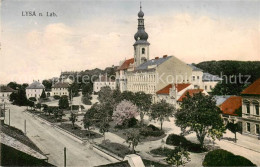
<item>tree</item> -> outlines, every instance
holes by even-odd
[[[29,99],[27,103],[30,108],[31,106],[31,110],[32,110],[35,104],[33,101],[29,101]]]
[[[106,87],[102,87],[99,92],[98,95],[98,99],[100,103],[109,103],[113,104],[113,92],[109,86],[104,86]]]
[[[87,105],[91,105],[92,104],[91,101],[92,98],[90,94],[86,93],[88,94],[86,94],[83,96],[82,96],[81,100],[83,104]]]
[[[45,114],[45,116],[48,111],[48,105],[46,104],[42,104],[43,110]]]
[[[22,106],[26,106],[28,103],[28,101],[26,97],[26,93],[24,88],[20,88],[17,92],[13,92],[10,96],[10,101],[12,101],[12,104]]]
[[[15,90],[19,89],[20,87],[21,89],[21,85],[16,83],[17,82],[11,82],[7,84],[7,86]]]
[[[66,96],[61,96],[61,98],[59,100],[59,108],[62,109],[68,109],[69,108],[69,104],[68,97]]]
[[[149,110],[151,106],[152,102],[152,96],[149,94],[147,94],[143,92],[136,92],[135,94],[134,103],[138,108],[140,110],[138,110],[140,114],[141,122],[142,125],[143,123],[143,121],[145,113],[147,113]]]
[[[44,88],[40,97],[41,99],[45,99],[46,98],[46,94]]]
[[[240,127],[238,123],[236,123],[233,121],[229,122],[228,122],[226,126],[226,128],[232,132],[233,134],[234,132],[235,137],[235,141],[234,141],[236,144],[237,138],[236,133],[240,131]]]
[[[53,111],[54,116],[57,121],[61,121],[62,120],[63,110],[62,110],[58,108],[53,108],[52,113]]]
[[[85,83],[87,84],[83,84],[82,87],[82,95],[84,96],[88,94],[89,95],[91,95],[93,91],[93,84],[91,83]]]
[[[153,121],[154,120],[160,121],[161,126],[161,130],[162,130],[162,126],[164,121],[167,119],[169,119],[170,116],[173,116],[173,114],[175,110],[175,109],[173,105],[171,105],[164,100],[161,101],[157,103],[155,103],[151,106],[150,117]]]
[[[134,104],[129,101],[125,100],[124,100],[118,104],[116,108],[116,109],[113,114],[113,118],[115,121],[117,125],[121,125],[125,124],[128,125],[128,124],[127,120],[128,122],[131,118],[135,118],[138,115],[137,108]]]
[[[75,82],[73,82],[70,86],[68,90],[69,92],[69,97],[71,100],[71,96],[74,97],[79,95],[79,85]]]
[[[37,103],[36,106],[36,108],[41,110],[41,103]]]
[[[212,96],[206,96],[201,93],[199,93],[194,95],[191,97],[188,93],[181,104],[181,108],[175,113],[175,117],[176,119],[175,124],[180,127],[187,128],[189,128],[190,133],[191,132],[195,132],[198,140],[200,143],[201,147],[203,147],[204,139],[207,134],[210,134],[210,138],[217,137],[219,140],[225,130],[223,122],[220,115],[221,113],[220,109],[216,106],[216,103]]]
[[[72,111],[69,119],[72,123],[73,128],[75,129],[75,123],[77,120],[77,115],[74,113]]]
[[[135,130],[129,130],[126,134],[127,138],[126,141],[129,145],[129,149],[131,147],[133,153],[135,153],[135,147],[139,144],[140,140],[140,136],[139,131]]]
[[[109,126],[110,128],[109,122],[107,118],[103,118],[102,120],[101,118],[101,123],[99,128],[99,132],[104,136],[104,141],[105,139],[105,133],[109,131]]]
[[[51,90],[52,86],[52,80],[50,79],[48,80],[43,80],[42,83],[44,86],[46,90]]]
[[[115,90],[113,92],[112,96],[116,105],[122,101],[121,93],[118,86],[117,86]]]
[[[179,146],[177,147],[167,155],[166,162],[170,165],[179,167],[177,166],[183,166],[188,162],[190,161],[189,152]]]
[[[121,96],[121,100],[125,100],[130,101],[133,103],[135,103],[135,94],[133,92],[129,91],[125,91],[123,92],[122,92]]]

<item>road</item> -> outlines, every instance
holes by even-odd
[[[11,126],[15,126],[15,127],[24,131],[24,120],[26,120],[26,127],[27,135],[45,154],[49,154],[49,162],[55,165],[60,166],[64,166],[64,147],[68,148],[67,149],[67,166],[94,166],[106,164],[111,162],[97,154],[86,145],[85,146],[62,134],[53,128],[46,124],[42,123],[38,120],[24,112],[26,107],[21,107],[10,105],[9,107],[11,110],[10,114],[11,120]],[[7,111],[5,121],[8,125],[8,113]]]

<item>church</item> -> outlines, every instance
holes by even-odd
[[[221,79],[219,77],[211,75],[212,74],[205,73],[200,69],[192,65],[187,64],[179,59],[173,55],[165,55],[158,57],[153,58],[155,59],[150,59],[150,53],[149,48],[150,44],[148,41],[148,34],[145,30],[144,17],[144,12],[142,11],[142,7],[140,4],[140,10],[138,14],[138,26],[136,34],[134,35],[135,43],[133,44],[134,50],[134,54],[133,58],[128,59],[120,63],[116,73],[116,83],[121,92],[126,91],[130,91],[135,92],[142,91],[148,94],[153,95],[153,102],[166,98],[167,99],[173,99],[177,97],[170,97],[172,93],[164,94],[162,97],[161,90],[170,89],[166,92],[170,92],[173,90],[177,90],[176,85],[181,84],[187,84],[192,85],[189,89],[202,89],[203,93],[205,88],[209,93],[214,87]],[[178,101],[176,99],[172,101]]]

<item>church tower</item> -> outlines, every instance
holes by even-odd
[[[134,46],[134,63],[135,67],[137,67],[141,64],[149,60],[149,47],[150,43],[147,41],[148,37],[148,35],[145,31],[144,22],[144,18],[143,20],[144,12],[143,14],[141,3],[140,4],[140,10],[138,14],[138,30],[134,37],[136,41],[133,46]]]

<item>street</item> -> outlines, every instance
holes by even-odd
[[[27,136],[46,154],[50,154],[46,156],[49,158],[49,162],[57,166],[64,166],[64,146],[67,150],[67,166],[95,166],[104,164],[111,163],[110,161],[104,158],[97,154],[92,150],[88,148],[88,145],[83,146],[83,145],[60,133],[50,126],[43,123],[24,112],[23,112],[27,107],[22,107],[11,105],[9,107],[11,110],[10,114],[11,120],[11,126],[15,126],[15,127],[24,131],[24,120],[26,120],[26,128]],[[8,112],[6,112],[5,124],[9,124]]]

